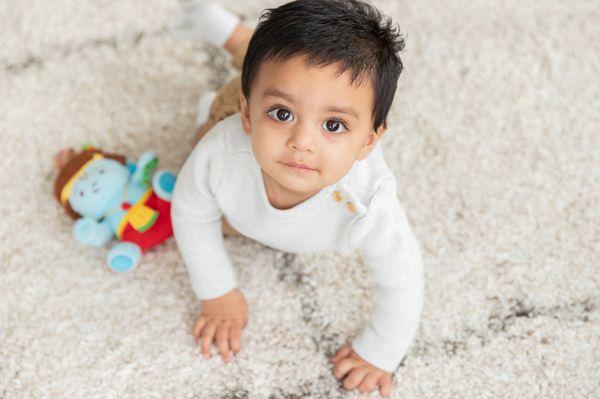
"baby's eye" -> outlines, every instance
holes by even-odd
[[[330,119],[326,121],[325,121],[323,125],[324,129],[332,133],[340,133],[347,130],[346,126],[339,120],[334,119]],[[337,129],[341,128],[344,130],[339,130]]]
[[[268,112],[269,116],[277,121],[284,122],[292,121],[294,119],[287,119],[293,115],[287,110],[283,108],[274,108]],[[274,111],[277,111],[274,116],[273,113]]]

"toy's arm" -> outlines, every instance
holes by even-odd
[[[132,183],[141,185],[143,187],[149,187],[151,183],[151,178],[152,174],[158,165],[158,158],[155,153],[151,151],[146,151],[148,152],[143,153],[138,161],[134,172],[131,179]]]
[[[136,169],[136,165],[133,159],[127,158],[126,160],[126,164],[125,164],[129,172],[129,173],[131,177],[134,173]]]
[[[102,246],[108,243],[114,235],[106,220],[100,222],[88,217],[83,217],[76,221],[73,227],[73,235],[76,240],[84,244],[95,246]]]

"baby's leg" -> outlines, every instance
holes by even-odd
[[[239,22],[239,17],[223,8],[216,2],[205,0],[196,0],[185,3],[178,14],[171,22],[171,31],[174,36],[179,39],[198,41],[206,41],[218,47],[223,46],[234,31]]]
[[[195,143],[201,139],[217,122],[231,115],[240,111],[239,98],[239,94],[241,91],[241,75],[238,74],[217,92],[207,92],[199,99],[196,135],[194,139]],[[224,46],[232,55],[231,63],[236,69],[241,70],[249,42],[253,32],[252,30],[239,24],[236,29]]]
[[[216,2],[204,0],[197,0],[189,2],[183,6],[179,14],[172,20],[171,27],[171,31],[174,37],[185,40],[202,41],[210,43],[215,46],[225,48],[233,57],[232,62],[233,66],[240,70],[242,65],[245,49],[253,33],[252,29],[241,24],[239,17],[222,7]]]
[[[238,70],[242,69],[244,57],[249,43],[253,33],[252,29],[241,24],[238,16],[224,8],[216,2],[208,0],[194,0],[185,4],[177,16],[171,22],[171,32],[176,38],[210,43],[215,46],[225,48],[231,55],[231,64]],[[194,142],[198,141],[219,121],[232,114],[239,112],[238,96],[241,89],[241,78],[237,76],[216,93],[210,91],[203,93],[198,102],[196,123],[197,129]]]
[[[211,92],[205,93],[199,102],[197,125],[198,126],[194,140],[195,143],[201,139],[216,123],[229,116],[240,111],[239,96],[241,92],[241,76],[239,73],[220,89],[217,93]],[[226,42],[224,46],[232,55],[231,63],[236,69],[241,70],[248,45],[253,33],[251,29],[240,24],[235,29]]]
[[[240,107],[238,95],[241,89],[241,78],[238,74],[229,82],[224,86],[215,94],[211,104],[207,104],[201,100],[200,101],[202,107],[208,107],[208,111],[199,108],[198,113],[207,116],[205,121],[199,124],[194,141],[196,143],[217,123],[227,117],[240,111]]]
[[[247,48],[253,33],[252,29],[241,24],[238,24],[230,37],[223,47],[232,55],[231,64],[237,69],[241,71],[245,54],[246,54]]]

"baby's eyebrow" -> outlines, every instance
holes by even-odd
[[[347,107],[329,106],[331,107],[326,108],[327,111],[340,113],[344,113],[354,117],[354,118],[359,119],[357,114],[355,110],[351,108]]]
[[[291,95],[280,90],[276,88],[267,88],[264,92],[262,97],[264,98],[270,96],[281,97],[294,104],[294,99]],[[335,106],[329,106],[324,110],[331,112],[343,113],[352,116],[357,119],[359,119],[358,114],[354,109],[349,107]]]
[[[294,103],[294,101],[293,97],[289,94],[281,91],[281,90],[274,88],[268,88],[264,91],[263,96],[263,98],[270,96],[274,96],[283,98],[293,103]]]

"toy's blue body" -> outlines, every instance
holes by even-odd
[[[101,246],[106,244],[115,236],[127,212],[122,206],[123,203],[136,204],[148,190],[150,185],[158,197],[166,201],[170,201],[176,177],[172,173],[165,171],[158,171],[150,183],[150,178],[159,161],[153,152],[145,152],[136,164],[128,160],[126,166],[115,160],[106,158],[94,160],[77,179],[73,184],[69,202],[74,211],[83,216],[75,222],[73,229],[73,234],[76,240],[87,245]],[[115,271],[127,271],[133,269],[139,261],[142,252],[139,246],[131,242],[123,242],[116,245],[108,252],[108,264]]]

